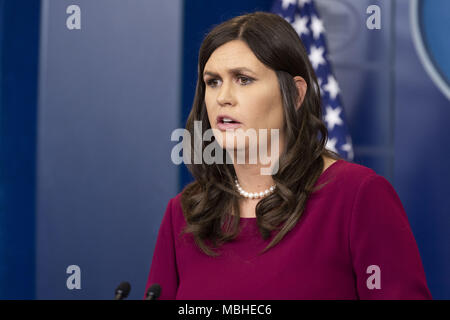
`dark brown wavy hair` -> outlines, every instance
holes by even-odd
[[[254,12],[233,18],[214,27],[205,37],[200,48],[198,64],[198,77],[193,105],[185,127],[194,137],[194,121],[201,121],[203,130],[211,129],[204,100],[205,92],[205,84],[202,77],[205,65],[213,52],[219,47],[232,40],[243,40],[262,63],[276,72],[281,94],[284,113],[284,134],[286,142],[278,160],[279,170],[272,177],[276,187],[275,192],[260,200],[256,207],[256,217],[260,234],[265,240],[276,233],[271,242],[260,254],[275,246],[297,223],[303,212],[309,195],[323,185],[313,188],[324,168],[323,155],[338,160],[342,158],[337,154],[324,148],[329,134],[322,118],[320,91],[316,76],[305,49],[298,35],[291,25],[281,17],[275,14],[263,12]],[[223,244],[236,238],[240,231],[239,194],[234,185],[235,170],[232,164],[224,159],[223,164],[194,164],[194,151],[190,163],[186,165],[196,181],[187,185],[182,191],[181,204],[185,219],[187,223],[182,233],[191,233],[198,247],[206,254],[212,256],[219,255],[212,249],[217,249]],[[307,91],[301,107],[295,110],[299,96],[293,77],[300,76],[307,82]],[[217,143],[214,139],[210,142],[202,140],[202,152],[211,143]],[[194,150],[194,139],[191,139],[191,150]],[[224,152],[225,159],[228,152]]]

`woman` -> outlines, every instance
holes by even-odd
[[[195,180],[169,202],[160,227],[147,285],[158,283],[162,289],[160,299],[431,299],[416,243],[400,200],[389,182],[369,168],[346,161],[324,148],[328,134],[321,115],[319,86],[306,52],[295,30],[282,18],[274,14],[258,12],[236,17],[217,26],[205,37],[199,52],[198,79],[193,107],[185,127],[193,136],[195,121],[201,121],[202,129],[213,129],[214,139],[202,142],[202,152],[212,143],[225,150],[223,162],[193,164],[187,165]],[[258,137],[258,149],[270,150],[271,163],[251,162],[247,152],[244,163],[237,161],[238,151],[248,151],[253,145],[241,136],[245,130],[254,130]],[[279,133],[275,141],[268,138],[269,132]],[[262,169],[269,169],[272,174],[262,174]],[[272,149],[274,142],[280,146]]]

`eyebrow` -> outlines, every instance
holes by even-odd
[[[243,72],[241,71],[246,71],[251,73],[255,75],[255,73],[251,70],[245,67],[238,67],[236,68],[228,69],[228,73],[231,74],[237,74]],[[203,76],[208,75],[217,77],[220,75],[214,72],[209,71],[205,71],[203,75]]]

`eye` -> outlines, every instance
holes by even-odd
[[[216,79],[209,79],[211,80],[207,80],[206,83],[207,85],[211,87],[215,87],[216,85],[216,81],[219,81]]]
[[[245,86],[253,82],[253,79],[249,77],[245,76],[237,76],[237,78],[240,84],[244,86]],[[208,86],[213,88],[217,86],[218,84],[217,82],[221,80],[215,79],[210,79],[205,81],[207,85]]]
[[[241,81],[241,84],[246,85],[247,85],[252,82],[252,79],[248,77],[244,76],[240,76],[237,78],[244,81]]]

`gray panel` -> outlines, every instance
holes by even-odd
[[[44,0],[42,8],[41,52],[38,125],[37,270],[37,299],[111,299],[115,288],[123,280],[130,281],[132,288],[130,298],[139,300],[143,295],[159,225],[167,203],[177,190],[177,166],[171,163],[170,152],[173,145],[169,135],[178,126],[181,32],[181,0],[173,1],[110,0],[82,1]],[[66,26],[66,7],[75,3],[81,7],[81,30],[68,30]],[[66,285],[66,268],[73,263],[81,267],[81,290],[67,290]]]

